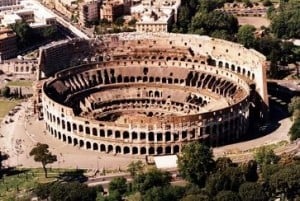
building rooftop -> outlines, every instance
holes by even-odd
[[[17,35],[10,29],[5,28],[3,29],[4,28],[0,29],[0,40],[10,37]]]

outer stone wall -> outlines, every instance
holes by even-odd
[[[266,84],[265,77],[265,57],[257,52],[245,48],[237,44],[204,36],[169,34],[143,34],[133,33],[131,34],[108,35],[91,42],[92,56],[89,60],[94,62],[70,68],[56,73],[55,77],[50,79],[44,84],[42,92],[42,101],[44,118],[48,132],[55,137],[71,145],[105,153],[140,155],[152,155],[175,154],[180,152],[183,145],[191,141],[207,140],[213,147],[233,142],[241,138],[247,131],[249,120],[249,104],[255,100],[261,100],[253,104],[260,104],[267,108]],[[260,117],[265,117],[263,111]],[[47,69],[47,64],[42,66]]]

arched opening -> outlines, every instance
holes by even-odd
[[[138,148],[137,147],[133,147],[132,150],[132,154],[138,154]]]
[[[121,153],[121,147],[120,146],[116,146],[116,153]]]
[[[160,97],[160,95],[159,91],[155,91],[155,97]]]
[[[63,133],[63,142],[66,142],[66,137]]]
[[[79,125],[79,132],[83,132],[83,126],[81,125]]]
[[[157,154],[162,154],[163,152],[163,148],[162,147],[158,147],[157,150]]]
[[[116,138],[120,138],[121,137],[120,132],[121,131],[115,131],[115,136]]]
[[[175,145],[173,148],[173,154],[175,154],[179,153],[179,145]]]
[[[90,134],[90,128],[88,127],[86,127],[85,131],[86,129],[85,133],[86,131],[86,134]]]
[[[97,129],[95,128],[92,129],[92,134],[95,136],[99,135],[97,133]]]
[[[93,150],[98,150],[98,144],[97,143],[93,143]]]
[[[154,155],[154,147],[150,147],[149,150],[149,155]]]
[[[77,130],[77,126],[74,122],[72,125],[73,129],[73,131],[76,131]]]
[[[73,141],[73,145],[76,146],[78,145],[78,141],[77,138],[74,138]]]
[[[150,141],[154,141],[154,133],[153,132],[149,132],[148,137],[149,142]]]
[[[168,131],[165,133],[166,141],[170,141],[171,139],[171,133]]]
[[[86,149],[91,149],[91,144],[88,140],[86,143]]]
[[[68,144],[72,144],[72,139],[69,135],[68,138]]]
[[[223,63],[224,62],[220,61],[219,60],[218,67],[222,68],[223,67]]]
[[[100,131],[100,137],[105,137],[105,132],[102,128]]]
[[[106,148],[104,144],[101,144],[100,146],[100,150],[101,152],[105,152],[106,150]]]
[[[231,65],[231,71],[235,71],[235,65]]]
[[[108,145],[108,148],[107,153],[109,153],[113,151],[113,146],[112,145]]]
[[[137,133],[136,132],[132,132],[132,139],[137,139]]]
[[[129,147],[126,146],[126,148],[125,146],[123,152],[124,150],[124,154],[126,154],[130,153],[130,151]]]
[[[84,146],[84,141],[82,140],[79,141],[79,146],[82,147]]]
[[[162,133],[157,133],[157,141],[162,141],[163,140],[162,137]]]
[[[129,137],[129,132],[128,131],[124,131],[123,134],[123,139],[128,139]]]
[[[141,155],[146,154],[146,149],[147,148],[143,147],[140,149],[140,153]]]
[[[171,154],[171,147],[169,146],[168,145],[165,149],[165,153],[167,154]]]
[[[71,131],[71,126],[70,122],[67,122],[67,131],[71,132],[69,131]]]

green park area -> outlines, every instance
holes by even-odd
[[[11,81],[7,83],[7,86],[20,87],[31,87],[33,83],[32,81],[26,80],[17,80],[15,81]]]
[[[0,201],[21,200],[27,200],[27,199],[35,188],[37,187],[39,183],[47,183],[55,181],[59,179],[63,179],[62,177],[65,173],[63,169],[48,169],[48,178],[45,178],[43,170],[39,168],[35,169],[18,169],[8,170],[6,174],[0,179]],[[69,174],[73,170],[68,170]]]
[[[0,120],[2,120],[4,116],[8,114],[8,112],[12,109],[18,104],[19,104],[19,101],[3,99],[0,99]]]

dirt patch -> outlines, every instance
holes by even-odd
[[[260,28],[262,26],[268,27],[270,24],[270,20],[266,18],[262,17],[238,17],[238,21],[240,25],[250,24],[251,25],[255,26],[256,28]]]

